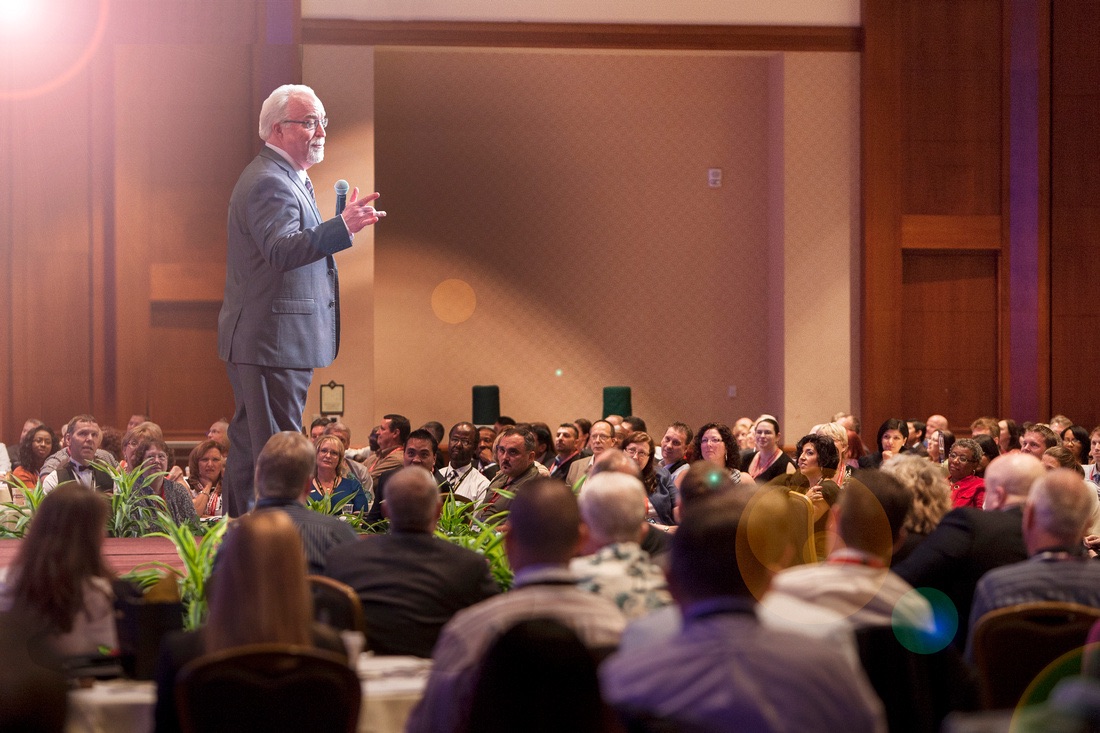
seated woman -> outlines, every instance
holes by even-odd
[[[764,416],[757,421],[753,431],[756,449],[748,461],[747,471],[757,483],[762,484],[785,474],[793,474],[796,470],[794,462],[782,449],[779,423],[772,417]]]
[[[677,503],[676,490],[668,473],[656,470],[656,462],[653,458],[655,444],[651,436],[644,432],[635,432],[626,439],[622,451],[637,464],[642,482],[647,495],[647,519],[659,529],[666,531],[674,524],[673,509]]]
[[[982,454],[981,446],[972,439],[965,438],[955,441],[948,455],[948,480],[951,486],[951,501],[954,508],[970,506],[982,509],[984,503],[985,487],[984,479],[976,475]]]
[[[11,476],[21,481],[28,487],[34,487],[38,480],[40,471],[46,459],[58,449],[58,441],[54,432],[49,426],[40,425],[27,433],[21,441],[19,447],[19,461],[20,465],[13,470]],[[13,487],[13,499],[19,501],[23,494]]]
[[[1089,463],[1090,441],[1090,434],[1085,428],[1079,425],[1071,425],[1063,430],[1060,436],[1062,441],[1062,446],[1069,450],[1073,457],[1079,464],[1083,466]]]
[[[848,439],[848,432],[844,426],[837,422],[831,422],[817,426],[809,432],[822,435],[831,439],[837,449],[838,457],[847,457],[849,448]],[[851,477],[854,468],[845,460],[841,460],[836,468],[836,472],[832,479],[840,486],[844,486]]]
[[[39,507],[8,571],[5,584],[0,593],[0,611],[14,611],[23,618],[34,619],[38,626],[34,633],[46,639],[57,655],[64,656],[96,655],[101,648],[114,649],[118,647],[114,611],[113,575],[101,554],[110,509],[102,494],[89,490],[77,482],[66,482],[47,495]]]
[[[839,463],[839,454],[832,439],[820,434],[809,434],[800,439],[796,446],[798,473],[789,477],[785,483],[790,489],[804,494],[813,501],[814,513],[814,540],[817,556],[822,559],[829,553],[826,545],[828,520],[831,509],[839,498],[840,486],[834,481]]]
[[[152,480],[140,490],[143,494],[160,496],[165,502],[168,512],[177,523],[198,520],[190,492],[186,487],[166,477],[172,460],[171,450],[162,439],[150,439],[141,443],[132,454],[134,465],[143,467],[142,477],[137,485],[140,488],[146,476],[153,475]]]
[[[312,646],[346,656],[346,650],[334,630],[313,623],[312,600],[305,576],[306,562],[299,532],[287,514],[281,510],[271,508],[244,515],[233,524],[219,549],[214,573],[210,580],[208,617],[204,626],[196,631],[171,633],[163,642],[155,673],[157,688],[155,719],[157,733],[180,731],[175,702],[175,682],[179,670],[189,662],[206,654],[240,646],[263,643],[280,643]]]
[[[693,442],[693,454],[700,460],[708,462],[725,470],[732,481],[736,484],[741,483],[744,477],[740,470],[740,455],[737,443],[729,427],[721,423],[714,422],[705,424],[697,433]]]
[[[915,497],[903,525],[907,532],[905,540],[893,553],[892,565],[901,562],[934,530],[942,518],[951,508],[951,489],[941,468],[915,452],[895,456],[883,463],[881,470],[892,475]]]
[[[362,484],[349,470],[346,463],[344,445],[336,435],[323,435],[315,441],[316,451],[316,466],[309,499],[318,500],[328,496],[332,506],[347,497],[352,497],[344,506],[344,513],[358,513],[370,510],[373,497],[371,493],[365,490]]]
[[[216,440],[207,439],[199,443],[190,453],[188,469],[188,486],[191,490],[193,504],[198,517],[217,517],[225,513],[222,500],[221,483],[226,457],[226,447]]]
[[[1001,419],[998,423],[999,432],[998,439],[998,445],[1002,454],[1020,450],[1020,439],[1022,432],[1020,427],[1013,419]]]
[[[903,451],[908,438],[908,421],[892,418],[886,420],[879,428],[876,441],[877,451],[859,459],[859,468],[879,468],[884,461]]]

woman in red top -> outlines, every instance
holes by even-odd
[[[970,507],[983,508],[985,489],[984,480],[976,475],[982,453],[981,447],[976,441],[967,438],[955,441],[948,455],[948,479],[951,485],[952,507]]]

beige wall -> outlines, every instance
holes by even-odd
[[[780,2],[763,2],[759,0],[682,0],[672,3],[661,0],[603,0],[599,3],[588,0],[422,0],[412,3],[407,0],[373,0],[368,3],[361,0],[301,0],[303,18],[349,18],[373,20],[541,21],[558,22],[661,23],[702,23],[768,25],[819,25],[856,26],[860,24],[860,0],[784,0]]]
[[[367,245],[340,259],[345,333],[340,359],[315,382],[334,378],[348,385],[350,421],[358,436],[387,411],[404,411],[415,424],[434,418],[447,424],[470,417],[471,385],[500,384],[504,413],[553,423],[599,412],[604,385],[632,386],[634,407],[659,433],[674,418],[694,423],[768,411],[787,417],[790,436],[849,404],[850,285],[844,280],[855,239],[857,57],[853,54],[761,55],[409,49],[306,48],[304,78],[318,89],[334,122],[321,190],[346,173],[340,157],[377,145],[377,186],[391,215],[377,230],[372,288]],[[813,331],[799,330],[806,267],[828,281],[829,314],[815,313]],[[468,319],[454,324],[460,304],[432,292],[457,280],[468,285],[477,301]],[[374,339],[349,333],[352,312],[374,300]],[[802,357],[824,338],[837,360],[809,370]],[[344,126],[370,112],[369,73],[373,60],[375,125]],[[723,188],[707,188],[706,170],[723,168]],[[373,406],[368,416],[353,408],[352,399]]]

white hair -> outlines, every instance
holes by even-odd
[[[1027,504],[1039,526],[1050,534],[1061,539],[1068,545],[1076,545],[1080,543],[1096,502],[1095,492],[1087,487],[1083,479],[1074,471],[1067,469],[1056,469],[1046,473],[1034,482],[1028,495]]]
[[[645,521],[646,507],[646,493],[639,478],[618,472],[603,472],[592,476],[584,482],[578,501],[582,519],[589,527],[595,539],[603,543],[637,541],[641,524]]]
[[[279,123],[286,115],[290,100],[295,97],[306,97],[319,102],[317,95],[308,85],[287,84],[276,88],[263,103],[259,119],[259,137],[266,142],[272,135],[275,124]]]

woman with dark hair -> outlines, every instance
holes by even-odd
[[[199,443],[190,453],[188,464],[188,486],[191,491],[193,504],[196,512],[200,517],[217,517],[223,514],[221,483],[226,457],[226,447],[218,441],[209,439]]]
[[[908,423],[904,420],[893,418],[887,420],[879,427],[876,443],[878,450],[871,454],[859,459],[859,467],[864,468],[879,468],[884,460],[903,452],[908,438]]]
[[[156,732],[163,733],[180,730],[175,705],[175,683],[178,672],[186,663],[203,655],[240,646],[265,643],[278,643],[311,646],[346,656],[345,648],[333,629],[313,623],[312,599],[306,580],[306,563],[300,534],[287,514],[278,508],[242,515],[226,533],[209,586],[209,613],[205,625],[200,630],[170,634],[163,642],[155,674],[157,693],[155,714]]]
[[[826,538],[826,530],[829,513],[839,497],[840,487],[834,480],[839,464],[839,455],[834,441],[827,436],[819,434],[811,434],[805,436],[798,441],[796,448],[798,472],[787,484],[791,489],[803,493],[812,500],[814,507],[814,538],[818,558],[823,558],[827,555]]]
[[[101,647],[116,649],[118,645],[115,624],[112,584],[113,575],[102,555],[109,507],[103,496],[75,482],[66,482],[47,495],[38,509],[8,571],[6,585],[0,593],[0,610],[15,612],[37,623],[36,634],[44,637],[58,656],[96,655]]]
[[[933,430],[929,431],[928,456],[929,460],[942,466],[946,466],[947,456],[956,441],[954,434],[948,430]]]
[[[714,465],[725,469],[734,483],[741,483],[742,477],[740,466],[738,445],[729,427],[722,423],[712,422],[705,425],[696,433],[693,443],[693,452],[697,459],[708,462]]]
[[[647,520],[651,520],[657,528],[666,531],[674,524],[673,510],[677,502],[675,489],[667,471],[657,471],[654,458],[655,444],[653,438],[644,432],[634,432],[625,440],[623,447],[624,453],[633,460],[639,469],[641,479],[647,495]]]
[[[39,425],[24,436],[20,443],[18,456],[20,465],[12,471],[11,476],[23,482],[26,486],[31,487],[35,486],[38,480],[40,470],[46,459],[58,450],[58,441],[54,432],[49,426]]]
[[[998,422],[999,432],[998,442],[1001,453],[1007,453],[1011,451],[1016,451],[1020,449],[1020,439],[1022,431],[1019,425],[1014,421],[1010,419],[1003,419]]]
[[[1000,456],[1000,450],[998,444],[990,435],[984,434],[979,434],[971,437],[979,446],[982,452],[979,458],[979,464],[976,473],[977,476],[984,479],[985,471],[991,461]]]
[[[769,416],[762,416],[755,425],[753,431],[756,449],[748,461],[748,472],[757,483],[762,484],[784,474],[793,474],[796,470],[793,460],[782,450],[780,429],[777,420]]]
[[[162,439],[149,439],[141,443],[133,453],[134,465],[142,468],[142,476],[154,476],[148,485],[141,489],[142,493],[160,496],[164,501],[168,511],[175,522],[181,523],[198,520],[190,492],[186,487],[167,478],[169,467],[172,463],[172,451]]]
[[[1089,432],[1083,427],[1079,425],[1071,425],[1063,430],[1060,436],[1064,447],[1070,451],[1076,461],[1082,466],[1087,464],[1089,460],[1089,453],[1090,439]]]
[[[951,486],[951,498],[953,508],[968,507],[982,508],[984,503],[985,487],[984,479],[975,475],[983,453],[980,445],[973,439],[965,438],[955,441],[948,455],[948,480]]]

